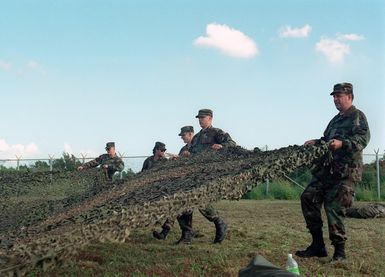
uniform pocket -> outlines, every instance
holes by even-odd
[[[338,201],[342,207],[347,208],[351,207],[352,205],[353,200],[354,192],[353,188],[350,186],[345,184],[341,184],[338,190],[337,197]]]

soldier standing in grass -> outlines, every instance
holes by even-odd
[[[354,97],[352,84],[348,83],[341,83],[335,85],[331,94],[333,97],[335,106],[339,112],[329,123],[324,133],[324,136],[317,140],[306,141],[304,145],[313,145],[321,141],[329,142],[331,161],[317,164],[312,170],[313,177],[309,184],[301,196],[301,201],[302,211],[308,228],[312,236],[312,243],[304,250],[300,250],[296,252],[297,256],[306,258],[311,257],[326,257],[327,254],[323,238],[322,229],[323,224],[321,216],[321,208],[323,203],[328,223],[329,237],[334,247],[333,261],[342,261],[346,260],[345,249],[345,242],[347,238],[343,221],[347,209],[351,206],[354,193],[353,186],[353,182],[361,180],[363,166],[362,157],[362,151],[366,146],[370,139],[370,133],[367,121],[364,113],[354,107],[352,103]]]
[[[156,163],[159,163],[167,161],[167,159],[165,156],[166,147],[164,143],[160,142],[156,142],[154,147],[153,150],[153,155],[149,157],[146,159],[145,160],[142,167],[142,172],[146,170],[148,170],[155,166]]]
[[[107,153],[101,155],[95,159],[83,164],[83,165],[79,166],[78,169],[80,171],[91,168],[101,165],[101,168],[105,171],[107,176],[109,180],[112,180],[114,173],[118,171],[122,171],[124,168],[124,163],[121,158],[117,156],[115,148],[115,143],[113,142],[107,142],[106,145],[105,149]]]
[[[236,146],[236,143],[234,142],[229,134],[218,128],[214,128],[212,125],[213,115],[213,111],[209,109],[200,109],[196,118],[199,118],[199,123],[202,129],[193,138],[191,142],[191,146],[189,152],[192,154],[200,153],[200,152],[213,150],[217,151],[225,147]],[[199,210],[203,216],[209,220],[209,221],[214,223],[216,232],[215,233],[214,243],[221,243],[225,239],[227,230],[227,225],[224,221],[219,215],[215,209],[212,205],[209,205],[204,208]],[[190,231],[186,230],[183,234],[183,231],[181,241],[185,240],[183,236],[192,238]]]
[[[181,239],[176,244],[183,243],[187,244],[191,243],[192,236],[193,232],[192,225],[192,211],[187,211],[178,216],[177,219],[181,229],[182,233]],[[183,126],[179,135],[185,144],[179,151],[179,156],[189,156],[190,154],[189,149],[190,151],[192,139],[194,135],[194,130],[193,126]],[[153,231],[153,235],[156,239],[165,240],[173,224],[173,220],[168,217],[162,226],[162,232]]]

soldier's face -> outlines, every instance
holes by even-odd
[[[350,94],[341,93],[337,93],[333,95],[333,100],[336,107],[340,112],[344,112],[349,109],[352,105],[352,95]]]
[[[184,142],[184,143],[188,144],[186,143],[190,143],[193,137],[194,133],[190,132],[185,132],[181,137]]]
[[[199,123],[202,129],[205,129],[209,127],[210,126],[211,126],[212,121],[212,117],[210,116],[206,116],[204,117],[199,117]]]
[[[111,147],[106,150],[108,155],[113,156],[115,155],[116,151],[115,152],[115,147]]]

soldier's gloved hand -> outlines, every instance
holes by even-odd
[[[104,169],[108,169],[108,165],[106,164],[102,166]]]
[[[80,166],[76,169],[79,171],[83,170],[85,168],[82,166]]]

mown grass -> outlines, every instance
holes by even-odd
[[[240,200],[242,201],[220,201],[216,206],[229,225],[229,231],[227,239],[220,245],[211,244],[214,234],[214,226],[204,218],[198,212],[194,212],[194,227],[201,235],[190,245],[174,245],[181,234],[176,223],[166,241],[158,241],[152,238],[151,232],[159,227],[135,230],[132,234],[130,241],[123,243],[95,243],[68,261],[62,266],[48,273],[34,272],[30,276],[212,276],[237,276],[240,269],[246,266],[255,255],[260,254],[274,264],[283,268],[286,262],[287,254],[292,253],[307,246],[310,240],[310,236],[307,232],[302,216],[299,201]],[[385,276],[385,219],[346,219],[348,234],[347,249],[348,261],[344,264],[334,264],[329,262],[329,258],[317,259],[319,258],[306,259],[296,258],[303,276]],[[333,249],[328,239],[327,230],[325,225],[324,234],[330,257]]]

